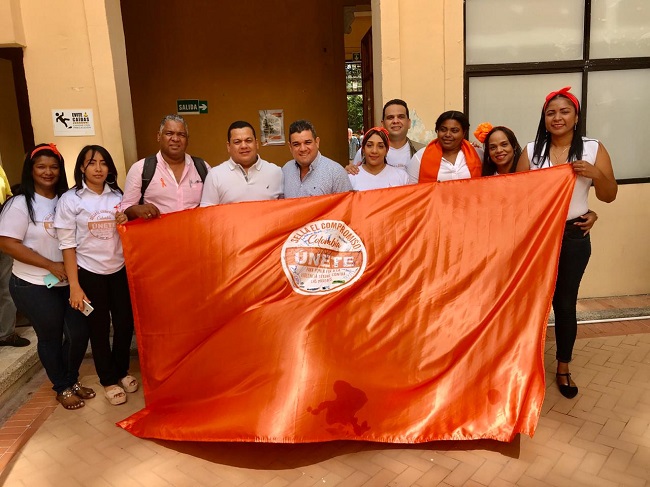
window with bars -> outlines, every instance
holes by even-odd
[[[345,62],[346,78],[347,95],[362,94],[362,81],[361,62]]]

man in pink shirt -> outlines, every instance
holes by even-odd
[[[160,150],[155,156],[156,160],[155,171],[143,196],[142,191],[144,159],[139,160],[129,169],[126,180],[122,207],[130,221],[137,218],[150,219],[155,218],[163,214],[198,207],[201,200],[203,185],[203,181],[191,156],[186,153],[189,135],[187,124],[181,116],[175,115],[167,115],[161,122],[158,134],[158,139]],[[208,171],[210,166],[201,160]]]

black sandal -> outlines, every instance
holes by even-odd
[[[560,373],[556,373],[556,381],[559,389],[562,395],[567,398],[571,399],[575,397],[578,393],[578,387],[574,385],[571,385],[571,373],[566,373],[562,374]],[[567,384],[561,384],[559,378],[562,377],[567,377]]]

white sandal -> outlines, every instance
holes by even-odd
[[[117,385],[109,386],[104,389],[104,395],[111,405],[119,405],[125,403],[127,400],[126,394],[123,388]]]
[[[137,391],[139,384],[136,377],[131,375],[127,375],[119,380],[119,385],[123,388],[125,392],[130,393]]]

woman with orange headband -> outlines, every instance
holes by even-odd
[[[405,171],[389,165],[388,166],[386,158],[389,148],[389,135],[387,130],[382,127],[373,127],[366,132],[363,138],[362,147],[362,164],[358,173],[354,175],[348,174],[354,191],[385,188],[405,185],[408,184],[408,177]]]
[[[474,147],[465,138],[470,126],[468,118],[464,113],[457,111],[448,111],[441,114],[437,120],[435,126],[437,137],[424,148],[415,153],[407,165],[407,172],[409,176],[409,182],[413,184],[417,183],[441,181],[481,177],[481,159]]]
[[[10,292],[18,310],[30,320],[38,339],[38,355],[57,395],[57,399],[65,409],[77,409],[84,406],[84,399],[95,397],[95,392],[78,382],[79,369],[87,348],[89,337],[83,314],[71,307],[68,301],[70,295],[62,255],[53,225],[56,204],[59,198],[67,189],[64,160],[54,144],[39,144],[25,157],[19,193],[6,202],[0,215],[0,250],[12,256],[14,260],[10,282]]]
[[[543,107],[535,141],[528,144],[518,162],[517,171],[533,170],[569,163],[577,176],[563,237],[553,302],[555,317],[555,331],[557,348],[556,357],[558,361],[556,379],[560,391],[567,399],[577,396],[578,388],[570,377],[569,366],[577,333],[576,305],[580,282],[587,265],[591,251],[589,231],[591,227],[587,221],[589,187],[593,184],[597,199],[610,203],[616,198],[617,186],[608,152],[598,140],[582,137],[582,120],[579,101],[570,91],[570,86],[548,94]]]
[[[517,161],[521,154],[521,148],[517,139],[513,131],[505,126],[498,126],[494,127],[487,122],[480,124],[474,134],[478,141],[482,143],[484,148],[482,171],[482,176],[490,176],[515,172]]]

